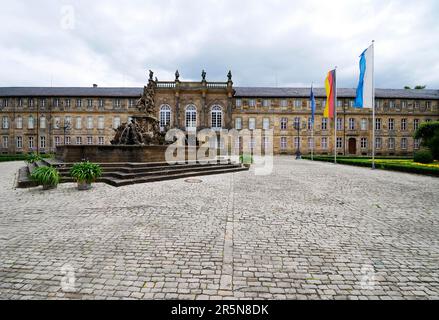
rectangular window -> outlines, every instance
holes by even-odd
[[[119,128],[120,124],[121,126],[121,121],[120,117],[114,117],[113,120],[113,128],[115,129]]]
[[[65,139],[65,143],[66,145],[70,145],[71,143],[71,137],[70,136],[66,136]]]
[[[54,107],[57,108],[59,107],[60,100],[58,99],[54,99],[53,102]]]
[[[328,148],[328,142],[327,137],[322,137],[321,140],[321,148],[325,150]]]
[[[375,145],[376,149],[381,149],[382,147],[382,139],[381,137],[377,137],[375,140]]]
[[[7,136],[3,136],[2,147],[6,149],[9,147],[9,137]]]
[[[420,148],[420,139],[414,139],[414,149],[416,150]]]
[[[75,128],[79,130],[80,129],[82,128],[82,118],[80,117],[76,117],[76,124]]]
[[[296,109],[301,108],[302,104],[302,101],[300,100],[294,100],[294,106]]]
[[[93,129],[93,118],[92,116],[88,116],[87,119],[87,129]]]
[[[392,99],[390,102],[389,100],[389,105],[390,109],[394,109],[395,107],[395,103]]]
[[[282,131],[283,131],[287,130],[288,120],[287,118],[281,118],[281,121],[280,126]]]
[[[100,108],[102,108],[100,109],[104,108],[104,100],[103,99],[99,99],[99,105],[98,103],[99,107]]]
[[[339,108],[343,106],[343,101],[341,100],[337,100],[337,107],[339,107]]]
[[[254,118],[249,118],[249,129],[251,130],[255,130],[256,128],[256,119]]]
[[[269,130],[270,128],[270,122],[269,118],[264,118],[263,121],[263,130]]]
[[[105,123],[104,116],[99,116],[98,119],[98,128],[99,130],[103,130],[105,125]]]
[[[294,120],[294,127],[297,131],[297,129],[301,129],[301,121],[300,117],[295,117]]]
[[[255,99],[250,99],[249,102],[249,106],[251,107],[255,107],[256,106],[256,102]]]
[[[280,146],[281,150],[286,150],[287,148],[287,138],[285,137],[281,137],[281,141]]]
[[[71,100],[70,99],[66,99],[65,102],[67,110],[68,109],[70,109],[71,105]]]
[[[401,119],[401,129],[402,131],[406,131],[407,129],[407,119]]]
[[[364,118],[362,119],[361,120],[361,130],[364,131],[368,130],[368,119]]]
[[[134,108],[135,106],[135,100],[133,99],[129,99],[129,108]]]
[[[81,99],[77,99],[76,102],[76,106],[77,108],[81,108],[82,106],[82,100]]]
[[[313,120],[312,118],[308,118],[307,125],[308,130],[312,130],[313,128]]]
[[[381,101],[379,100],[375,100],[375,107],[376,109],[381,107]]]
[[[308,145],[309,149],[313,149],[314,147],[314,139],[310,137],[308,139]]]
[[[322,122],[321,127],[322,130],[327,130],[328,120],[328,118],[322,118]]]
[[[23,118],[21,116],[17,116],[16,121],[16,128],[18,129],[22,129],[23,127]]]
[[[263,144],[264,150],[269,150],[270,148],[270,142],[269,137],[264,136],[263,139]]]
[[[4,99],[3,101],[5,109],[6,107],[7,109],[8,105],[9,100],[8,99]]]
[[[354,106],[354,100],[349,100],[349,107],[353,108]]]
[[[389,138],[388,141],[388,148],[391,150],[395,149],[395,138]]]
[[[34,107],[34,100],[31,98],[29,98],[28,101],[28,106],[30,107]]]
[[[46,106],[46,99],[42,99],[41,98],[40,103],[41,108],[45,108]]]
[[[104,145],[104,137],[99,137],[98,140],[99,145]]]
[[[402,108],[406,108],[407,106],[407,101],[401,101],[401,104]]]
[[[339,131],[343,130],[343,119],[341,118],[337,118],[337,130]]]
[[[240,130],[242,129],[242,118],[236,118],[235,121],[235,129]]]
[[[271,100],[265,99],[263,101],[263,107],[270,107],[271,105]]]
[[[360,146],[361,144],[361,149],[367,149],[368,145],[367,140],[368,139],[363,137],[360,141],[361,141]]]
[[[401,149],[407,149],[407,138],[402,138],[401,141]]]
[[[336,141],[336,145],[337,149],[339,149],[343,148],[343,138],[339,137],[337,137]]]
[[[288,106],[288,101],[284,99],[282,99],[280,104],[282,108],[287,108]]]
[[[426,101],[426,108],[428,111],[431,107],[431,102],[430,101]]]
[[[46,148],[46,137],[44,136],[40,136],[40,148],[42,149]]]
[[[415,101],[415,108],[419,109],[420,107],[420,101]]]
[[[413,124],[414,126],[413,127],[415,131],[419,128],[419,119],[414,119],[414,123]]]
[[[350,118],[349,121],[349,130],[355,130],[355,120],[354,118]]]
[[[93,143],[93,137],[89,136],[87,138],[87,143],[88,145],[92,145]]]
[[[395,119],[392,118],[388,119],[388,130],[394,130],[394,120]]]
[[[61,144],[61,140],[59,136],[55,136],[55,146],[59,146]]]
[[[381,120],[382,119],[379,118],[375,119],[375,130],[381,130]]]
[[[296,150],[299,149],[300,143],[300,138],[298,137],[294,137],[294,147]]]
[[[23,99],[19,98],[18,101],[18,107],[22,108],[23,106]]]
[[[9,129],[9,118],[4,116],[2,119],[2,128],[5,129]]]
[[[76,144],[78,145],[82,145],[82,137],[76,137]]]
[[[242,100],[240,99],[236,99],[235,102],[237,108],[240,108],[242,105]]]
[[[17,136],[19,137],[16,137],[16,146],[18,149],[22,149],[23,147],[23,140],[21,136]]]
[[[92,99],[88,99],[87,102],[87,106],[89,109],[93,108],[93,100]]]

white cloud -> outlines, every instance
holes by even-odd
[[[32,86],[48,86],[53,78],[53,85],[88,86],[95,82],[102,86],[138,86],[146,83],[147,69],[152,69],[161,80],[172,80],[177,67],[183,79],[199,79],[202,68],[207,70],[210,80],[225,80],[228,69],[232,69],[236,85],[278,85],[305,84],[313,82],[322,86],[327,70],[338,65],[340,86],[355,87],[358,76],[358,57],[372,39],[376,39],[376,82],[379,87],[401,88],[405,85],[425,84],[430,88],[439,88],[438,57],[439,35],[439,6],[435,0],[410,2],[402,0],[380,1],[373,0],[305,1],[179,1],[175,0],[155,1],[84,1],[2,1],[1,20],[5,26],[0,34],[0,48],[1,86],[27,85]],[[64,5],[73,7],[74,29],[65,28],[66,11]]]

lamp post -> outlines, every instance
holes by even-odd
[[[300,160],[302,156],[300,149],[300,130],[301,128],[300,123],[300,119],[296,119],[294,123],[294,127],[297,131],[297,139],[298,141],[296,153],[296,160]]]
[[[71,129],[71,125],[70,122],[66,122],[64,121],[62,126],[61,127],[59,122],[56,123],[57,127],[63,130],[64,144],[65,146],[66,144],[66,132]]]

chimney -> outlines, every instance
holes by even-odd
[[[97,84],[93,84],[93,88],[97,88],[99,86]]]

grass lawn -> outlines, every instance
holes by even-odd
[[[376,168],[378,169],[398,171],[428,175],[439,176],[439,161],[429,164],[416,163],[412,159],[390,158],[379,158],[375,160]],[[365,167],[372,167],[372,158],[357,158],[341,157],[337,159],[337,163],[342,164]],[[318,161],[333,162],[335,158],[327,156],[315,156],[313,160]],[[304,159],[310,159],[309,155],[304,157]]]

